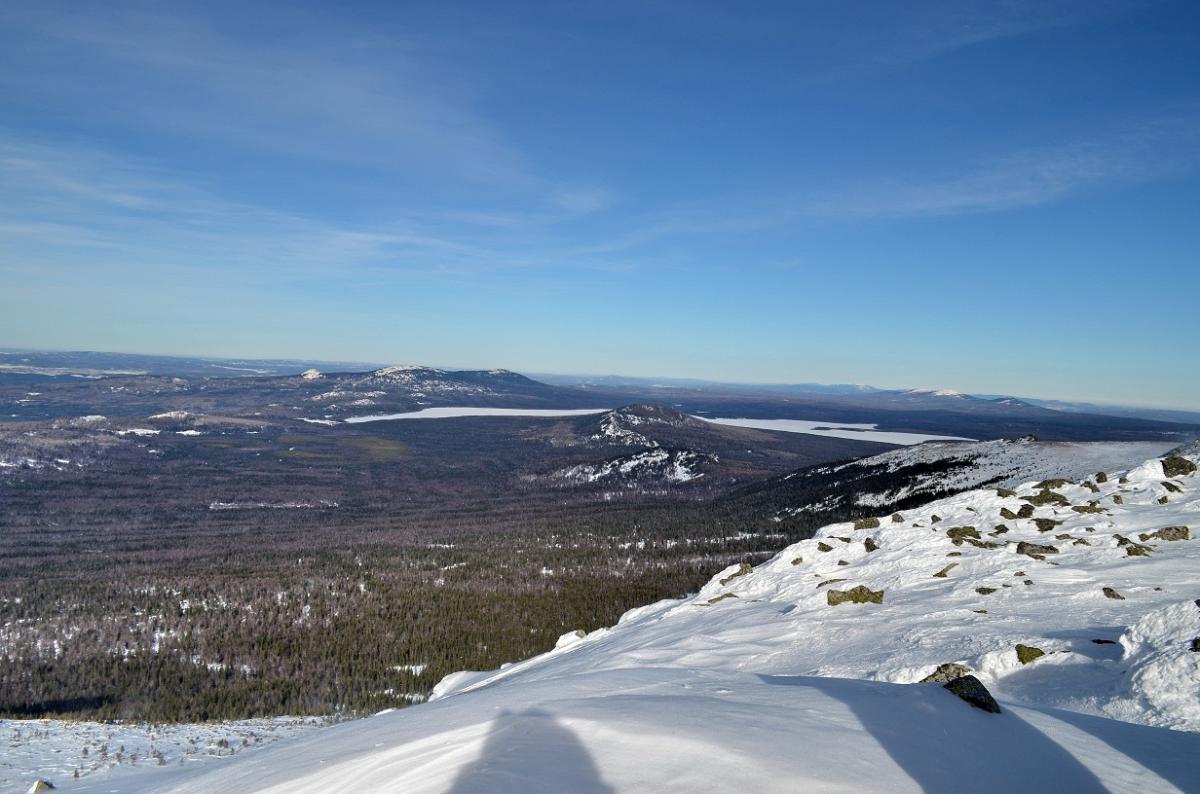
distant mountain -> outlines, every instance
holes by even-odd
[[[309,368],[346,371],[366,369],[372,365],[352,362],[324,362],[308,360],[219,358],[169,356],[83,351],[38,351],[4,350],[0,352],[0,380],[31,382],[59,379],[77,379],[145,375],[199,378],[232,378],[298,374]]]

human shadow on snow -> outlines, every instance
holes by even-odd
[[[870,736],[922,790],[931,794],[966,791],[1011,794],[1016,791],[1108,792],[1096,775],[1052,739],[1007,710],[997,715],[974,708],[937,685],[900,685],[877,682],[797,676],[761,675],[765,684],[810,687],[846,706]],[[868,790],[880,790],[880,781],[850,781]]]
[[[488,736],[479,758],[460,770],[449,790],[450,794],[493,794],[497,792],[519,792],[525,794],[610,794],[616,790],[604,782],[591,756],[577,737],[550,714],[537,708],[523,711],[502,711],[491,724]]]

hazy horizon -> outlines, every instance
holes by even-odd
[[[294,358],[453,362],[539,372],[590,372],[758,383],[812,382],[934,387],[1113,404],[1199,407],[1200,371],[1191,361],[1200,245],[1200,98],[1196,86],[1200,7],[1184,2],[848,3],[500,5],[470,2],[366,4],[336,10],[319,3],[12,5],[0,13],[0,337],[16,346]]]

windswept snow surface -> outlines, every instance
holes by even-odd
[[[608,409],[603,408],[589,409],[523,409],[476,407],[433,407],[410,412],[352,417],[344,418],[345,423],[356,423],[410,419],[437,419],[488,416],[517,417],[549,417],[585,415],[602,413]]]
[[[338,726],[228,762],[204,774],[187,772],[142,791],[201,792],[596,792],[626,791],[905,792],[1160,792],[1200,790],[1200,653],[1191,650],[1200,630],[1200,475],[1169,475],[1155,458],[1118,478],[1116,471],[1078,483],[1022,484],[1014,493],[974,490],[895,516],[829,526],[752,570],[733,565],[715,576],[697,595],[631,610],[612,628],[566,637],[549,653],[491,672],[448,675],[427,705]],[[984,713],[922,678],[947,661],[967,665],[1001,702],[1002,715]],[[882,593],[882,603],[830,605],[829,592],[860,586]],[[1019,642],[1045,653],[1023,665],[1014,650]],[[1002,514],[1036,503],[1032,517],[1012,519]]]
[[[713,423],[741,427],[851,439],[903,445],[913,445],[928,441],[969,441],[974,439],[961,437],[875,430],[876,424],[847,423],[789,419],[763,419],[695,417]]]

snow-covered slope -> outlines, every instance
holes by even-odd
[[[1009,488],[1030,480],[1057,477],[1079,480],[1099,470],[1125,469],[1145,459],[1165,452],[1174,445],[1162,442],[1044,442],[1029,438],[974,442],[927,442],[840,464],[813,466],[754,487],[755,497],[774,505],[773,518],[780,521],[796,516],[827,521],[821,514],[840,514],[894,509],[985,485]]]
[[[1200,483],[1193,448],[1186,458],[1153,459],[1127,473],[968,492],[907,512],[827,527],[756,568],[732,565],[691,598],[654,604],[627,613],[617,626],[583,636],[568,633],[550,653],[490,673],[459,673],[442,681],[431,704],[339,726],[223,763],[218,770],[158,777],[154,791],[403,792],[564,791],[1197,791],[1200,783]],[[1001,715],[976,709],[925,678],[947,662],[966,666],[1000,700]]]

